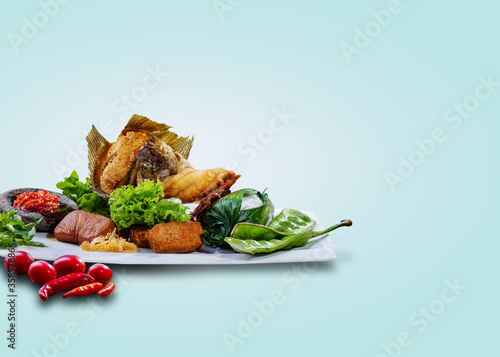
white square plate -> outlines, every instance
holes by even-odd
[[[118,264],[125,265],[222,265],[283,263],[329,261],[334,260],[336,256],[332,242],[327,235],[315,238],[309,242],[306,246],[292,249],[291,250],[259,255],[242,254],[236,252],[229,248],[214,248],[204,245],[199,251],[188,254],[155,254],[152,250],[140,248],[138,253],[122,253],[90,252],[84,251],[77,245],[58,241],[53,238],[47,238],[47,233],[37,233],[33,240],[44,243],[47,247],[45,248],[22,246],[16,249],[25,251],[32,255],[35,260],[42,260],[53,261],[64,254],[76,255],[82,258],[85,262],[92,263]],[[302,211],[318,222],[314,230],[321,231],[325,229],[312,212]],[[0,250],[0,256],[8,255],[8,250]],[[282,210],[277,210],[277,214]]]

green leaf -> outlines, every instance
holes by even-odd
[[[241,239],[233,237],[229,237],[225,238],[225,242],[229,244],[235,251],[242,253],[255,254],[270,253],[282,250],[286,250],[306,245],[312,238],[324,235],[341,227],[347,227],[352,225],[351,220],[345,220],[340,222],[340,223],[320,232],[311,231],[285,236],[278,239],[265,240],[247,239]]]
[[[110,218],[110,211],[108,202],[100,197],[92,190],[89,179],[87,178],[85,183],[79,181],[79,177],[76,171],[73,171],[71,175],[63,181],[56,184],[56,187],[62,190],[62,194],[74,201],[78,206],[80,210],[102,215]]]
[[[18,213],[14,210],[9,210],[0,214],[0,248],[8,248],[12,246],[16,247],[20,245],[44,247],[46,246],[41,243],[32,241],[33,238],[36,232],[36,227],[41,221],[36,222],[25,225]]]
[[[123,186],[115,190],[111,195],[109,200],[110,204],[111,218],[120,229],[128,228],[133,225],[147,225],[151,227],[157,224],[174,221],[179,222],[189,221],[190,217],[186,212],[189,208],[183,205],[179,199],[174,198],[159,201],[164,194],[160,180],[156,183],[150,180],[146,180],[135,187],[129,185]]]
[[[243,189],[234,192],[220,199],[213,204],[201,220],[205,233],[204,239],[207,244],[214,247],[221,247],[224,243],[224,239],[229,236],[234,227],[239,223],[245,222],[250,223],[264,225],[274,216],[274,206],[266,193],[251,189]],[[263,204],[254,208],[241,210],[244,198],[252,195],[256,195]]]

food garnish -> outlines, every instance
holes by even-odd
[[[4,260],[4,264],[7,270],[15,272],[15,274],[20,276],[28,274],[29,267],[34,261],[33,257],[29,253],[22,251],[15,251],[14,253],[10,253],[6,256]]]
[[[98,282],[94,282],[86,285],[80,286],[71,290],[63,295],[64,296],[61,297],[66,298],[70,296],[84,296],[93,294],[98,292],[103,288],[102,284]]]
[[[45,302],[48,298],[61,292],[69,291],[63,295],[63,299],[69,296],[82,296],[97,293],[99,297],[104,297],[109,295],[115,290],[115,285],[109,281],[113,274],[110,268],[102,264],[95,264],[90,267],[88,275],[83,272],[68,273],[58,279],[56,274],[61,274],[65,271],[78,270],[86,269],[84,261],[79,257],[71,255],[62,256],[56,259],[54,266],[44,261],[38,261],[34,262],[30,254],[22,251],[16,251],[15,253],[8,256],[4,259],[4,264],[9,274],[24,275],[27,273],[33,282],[37,284],[43,284],[38,293],[40,297]],[[108,283],[107,285],[103,287],[104,283]]]
[[[242,239],[265,240],[278,239],[288,235],[297,234],[310,231],[314,228],[317,222],[309,217],[309,216],[299,211],[291,209],[285,209],[270,222],[268,226],[261,225],[250,223],[240,223],[236,225],[231,233],[231,237]]]
[[[26,192],[19,195],[17,197],[13,204],[13,207],[21,210],[29,212],[48,213],[53,213],[58,211],[60,205],[59,200],[55,195],[50,195],[47,191],[42,190],[35,192]]]
[[[80,257],[73,255],[65,255],[58,258],[54,261],[53,265],[57,273],[57,276],[61,277],[72,273],[79,272],[85,272],[86,268],[85,262]]]
[[[163,189],[159,181],[156,183],[150,180],[146,180],[135,187],[130,185],[124,186],[119,188],[112,193],[110,197],[111,217],[119,229],[129,228],[133,225],[145,225],[152,227],[157,224],[174,221],[179,222],[185,222],[190,220],[190,216],[185,212],[190,208],[183,205],[179,199],[175,198],[160,200],[163,195]]]
[[[95,280],[97,282],[99,282],[103,284],[103,285],[110,281],[113,275],[112,270],[107,266],[103,264],[93,264],[89,269],[88,274],[92,276]]]
[[[42,300],[45,301],[50,297],[64,291],[71,290],[80,286],[88,284],[94,283],[95,281],[93,277],[84,273],[73,273],[48,282],[43,285],[39,290],[39,295]]]
[[[132,243],[127,242],[124,238],[118,236],[116,230],[106,235],[96,238],[90,242],[84,242],[79,246],[86,251],[103,252],[126,253],[137,253],[138,250],[136,245]]]
[[[28,270],[28,274],[32,281],[37,284],[44,284],[49,281],[54,280],[57,276],[56,270],[52,265],[45,261],[36,261],[31,264]]]
[[[194,138],[190,137],[181,137],[171,131],[171,126],[155,122],[143,116],[133,115],[115,143],[110,143],[93,127],[87,138],[89,149],[89,160],[90,182],[95,192],[106,200],[113,191],[125,185],[136,186],[145,180],[162,181],[165,192],[165,198],[180,197],[185,204],[204,197],[227,181],[234,181],[237,176],[234,172],[222,169],[216,169],[200,171],[194,170],[188,161]]]
[[[56,184],[56,187],[62,190],[63,195],[64,195],[72,200],[77,204],[79,209],[85,211],[101,215],[109,218],[110,214],[108,202],[97,195],[91,188],[89,179],[87,178],[85,183],[79,181],[79,177],[76,171],[73,171],[71,175],[63,181]]]
[[[0,214],[0,249],[5,249],[24,245],[27,246],[46,247],[43,243],[32,241],[32,240],[35,235],[37,224],[42,220],[29,224],[25,224],[17,212],[13,210],[9,210]]]
[[[98,296],[100,297],[104,297],[108,296],[114,291],[115,287],[116,286],[112,283],[108,283],[107,285],[102,288],[102,289],[98,291]]]
[[[353,221],[345,220],[340,223],[325,230],[320,232],[310,231],[296,234],[288,235],[278,239],[263,240],[249,239],[242,239],[231,237],[226,238],[225,241],[236,251],[242,253],[256,254],[263,253],[269,253],[281,250],[287,250],[296,247],[300,247],[306,245],[310,239],[326,234],[338,228],[351,226]]]
[[[205,232],[204,242],[213,247],[221,247],[224,243],[224,239],[229,236],[232,230],[236,224],[246,222],[265,225],[274,217],[274,206],[266,193],[251,189],[243,189],[232,193],[218,200],[209,208],[204,216],[200,220]]]

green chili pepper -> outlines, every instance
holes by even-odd
[[[279,239],[264,240],[242,239],[231,237],[226,238],[225,241],[236,251],[242,253],[256,254],[263,253],[269,253],[281,250],[287,250],[296,247],[300,247],[306,245],[310,239],[326,234],[340,227],[353,225],[351,220],[344,220],[338,224],[320,232],[310,231],[302,233],[289,235]]]
[[[289,209],[284,209],[280,214],[273,219],[267,227],[262,225],[247,223],[238,223],[230,234],[231,237],[241,239],[264,240],[279,239],[288,235],[304,233],[313,229],[316,224],[316,221],[300,211]]]

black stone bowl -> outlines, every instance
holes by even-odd
[[[49,193],[58,197],[60,204],[60,209],[54,213],[47,213],[27,212],[13,207],[14,202],[20,194],[27,192],[36,192],[43,189],[31,188],[22,188],[8,191],[0,195],[0,213],[9,210],[16,210],[26,225],[42,219],[42,220],[36,227],[37,232],[53,232],[56,226],[61,222],[64,217],[73,211],[78,209],[78,207],[74,201],[61,194],[45,190]]]

